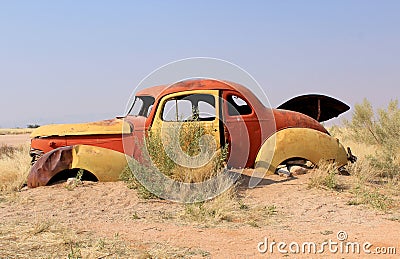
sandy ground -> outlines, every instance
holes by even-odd
[[[389,249],[395,247],[397,255],[381,255],[382,258],[400,258],[400,212],[384,213],[363,205],[348,205],[351,193],[308,188],[310,174],[305,174],[287,180],[276,175],[270,176],[254,189],[248,189],[245,177],[238,191],[245,208],[242,215],[236,214],[231,220],[217,223],[193,221],[182,216],[187,206],[162,200],[145,200],[139,197],[136,191],[128,188],[124,182],[106,183],[97,183],[87,182],[69,191],[64,184],[28,189],[0,198],[0,258],[66,258],[66,252],[57,250],[60,245],[68,244],[71,240],[79,240],[83,244],[95,239],[98,252],[91,258],[147,258],[149,254],[161,258],[275,258],[279,257],[292,258],[377,258],[377,248]],[[301,253],[304,242],[315,242],[319,251],[324,242],[330,243],[331,247],[324,245],[321,253],[307,253]],[[275,212],[270,215],[253,215],[249,214],[255,207],[275,207]],[[346,252],[346,242],[360,243],[360,253]],[[278,242],[282,242],[281,250],[296,250],[296,244],[300,245],[300,254],[278,252]],[[253,216],[257,219],[257,223],[246,220],[243,215]],[[24,142],[27,136],[15,136],[16,140]],[[258,249],[265,250],[265,240],[268,240],[268,251],[261,253]],[[351,178],[339,175],[341,181],[345,183]],[[366,254],[362,245],[372,244],[367,247],[371,254]],[[112,246],[112,253],[104,252],[107,246]],[[91,245],[81,246],[82,253]],[[6,140],[12,138],[0,138],[0,142]],[[122,241],[124,248],[118,246]]]
[[[14,135],[0,135],[0,146],[3,145],[11,145],[16,146],[24,144],[29,143],[30,140],[29,135],[31,134],[16,134]]]
[[[151,251],[162,244],[163,249],[179,248],[195,251],[184,256],[220,258],[262,258],[283,256],[275,246],[273,252],[269,250],[264,255],[258,251],[258,244],[268,238],[269,242],[284,242],[288,245],[292,242],[296,242],[300,245],[304,242],[314,242],[319,245],[325,241],[340,242],[337,236],[338,232],[345,231],[348,237],[345,241],[374,244],[369,250],[379,247],[395,247],[400,254],[400,222],[389,220],[390,215],[378,212],[361,205],[357,206],[346,205],[349,199],[348,194],[316,189],[307,189],[308,176],[304,175],[296,179],[284,181],[276,175],[269,178],[275,182],[252,189],[240,188],[244,203],[251,207],[263,205],[268,206],[275,205],[277,214],[271,216],[265,225],[253,226],[240,219],[215,224],[199,223],[182,219],[180,215],[184,209],[184,205],[158,200],[141,200],[135,190],[128,189],[123,182],[109,183],[93,183],[87,182],[71,191],[66,189],[63,184],[26,190],[18,194],[17,200],[0,202],[0,217],[4,224],[20,222],[16,225],[27,224],[37,224],[38,220],[55,222],[79,233],[91,233],[96,236],[110,238],[117,235],[123,239],[133,251]],[[333,253],[326,247],[325,252],[311,257],[362,258],[366,256],[362,250],[359,254]],[[0,253],[7,251],[7,235],[0,233]],[[289,258],[308,257],[311,255],[287,254]],[[395,258],[395,256],[386,254],[385,258]]]

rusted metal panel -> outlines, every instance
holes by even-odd
[[[246,96],[239,92],[231,90],[226,90],[221,94],[224,101],[223,108],[223,118],[226,137],[229,149],[229,153],[228,166],[235,168],[245,168],[253,167],[255,158],[262,142],[262,138],[260,121],[258,116],[264,116],[264,122],[263,128],[265,135],[270,135],[275,131],[274,127],[271,127],[271,121],[273,123],[273,116],[272,112],[264,107],[258,107],[258,111],[248,99],[248,95]],[[245,101],[251,110],[245,115],[233,114],[229,114],[229,107],[233,105],[228,101],[229,97],[234,95]]]
[[[32,188],[46,185],[51,179],[54,176],[58,173],[66,169],[70,169],[73,159],[72,152],[73,146],[68,146],[53,150],[45,154],[39,159],[36,162],[32,167],[28,176],[28,187]]]
[[[117,181],[123,169],[126,167],[128,158],[122,153],[109,149],[99,147],[84,145],[78,145],[74,146],[69,146],[56,149],[45,154],[39,159],[36,162],[31,169],[28,176],[28,187],[32,188],[47,185],[54,176],[66,169],[83,169],[91,173],[100,181]]]
[[[79,145],[79,144],[96,146],[114,150],[123,153],[126,151],[130,153],[128,148],[124,148],[122,141],[122,137],[127,138],[131,135],[122,136],[122,134],[111,134],[109,135],[92,135],[70,136],[63,137],[59,136],[56,136],[40,138],[35,138],[31,140],[31,148],[41,150],[45,153],[60,147],[66,146]]]
[[[328,134],[328,132],[320,123],[313,119],[301,113],[290,111],[285,110],[273,109],[274,117],[276,125],[276,131],[278,131],[287,128],[308,128],[312,129]]]
[[[76,124],[62,124],[48,125],[42,126],[38,128],[31,133],[31,138],[47,136],[66,136],[89,135],[101,135],[131,133],[131,128],[129,124],[120,119],[110,119],[112,120],[107,120],[96,122]]]
[[[129,151],[131,150],[123,147],[122,137],[128,137],[131,135],[133,126],[128,122],[122,119],[114,119],[112,120],[107,120],[96,122],[77,124],[71,124],[49,125],[43,126],[35,130],[31,135],[31,148],[34,149],[43,151],[45,153],[60,147],[83,144],[96,146],[114,150],[123,153],[124,150]]]

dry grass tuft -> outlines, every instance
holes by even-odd
[[[29,146],[28,144],[17,147],[3,146],[0,149],[0,192],[4,194],[16,191],[20,191],[26,182],[27,177],[30,166]]]
[[[41,215],[36,215],[35,218],[29,218],[17,221],[6,219],[0,222],[0,258],[66,258],[70,259],[87,258],[183,258],[198,256],[202,257],[211,255],[206,251],[194,248],[172,246],[166,243],[154,242],[148,243],[136,242],[132,244],[128,244],[121,235],[117,232],[110,236],[100,236],[95,233],[77,230],[66,226],[64,222],[53,220],[49,220],[47,216]]]
[[[6,258],[32,258],[32,254],[36,258],[105,258],[110,256],[117,258],[132,258],[141,252],[130,248],[117,234],[112,238],[101,238],[95,237],[92,233],[76,231],[67,227],[62,222],[52,221],[43,216],[37,218],[33,224],[27,221],[4,221],[0,223],[0,254]]]
[[[356,142],[370,145],[376,147],[375,153],[367,156],[370,165],[379,171],[380,176],[395,179],[400,179],[400,158],[399,154],[400,150],[400,110],[398,100],[394,100],[389,103],[386,109],[378,109],[375,111],[369,101],[365,99],[363,103],[355,105],[352,119],[349,121],[345,121],[346,128],[348,128],[348,138]]]
[[[312,176],[309,183],[308,187],[311,188],[319,188],[335,190],[339,190],[341,186],[338,182],[337,173],[337,166],[334,164],[322,161],[321,161],[316,168],[312,169],[310,172]]]
[[[357,205],[364,204],[378,210],[389,212],[389,210],[398,206],[393,198],[397,195],[391,191],[398,182],[393,182],[393,178],[382,178],[378,169],[370,164],[366,158],[361,158],[356,163],[349,166],[349,171],[353,177],[352,186],[350,191],[354,196],[348,201],[348,205]]]
[[[146,150],[148,154],[147,160],[151,162],[160,172],[178,181],[187,183],[202,182],[211,178],[218,174],[224,166],[227,155],[228,146],[215,150],[215,139],[209,136],[214,133],[207,132],[200,122],[196,121],[192,121],[180,125],[176,125],[156,131],[149,131],[146,137]]]
[[[232,176],[224,170],[228,147],[226,146],[217,150],[216,151],[215,140],[208,135],[202,124],[197,121],[193,121],[183,125],[176,125],[161,131],[151,131],[147,132],[145,139],[146,144],[143,148],[143,153],[147,163],[140,163],[133,159],[129,162],[129,166],[122,173],[120,178],[128,183],[128,187],[136,189],[141,197],[146,199],[160,197],[183,202],[196,202],[205,200],[218,194],[225,190],[233,184]],[[202,183],[197,185],[188,185],[188,183]]]
[[[213,224],[219,223],[223,221],[231,222],[235,217],[237,213],[240,209],[240,203],[236,191],[236,187],[234,186],[229,189],[215,198],[214,199],[203,202],[194,203],[185,205],[185,208],[181,216],[182,218],[187,220],[192,221],[203,223],[207,222]]]
[[[347,204],[354,205],[364,204],[376,209],[387,212],[399,210],[400,206],[400,158],[399,153],[400,149],[400,109],[398,106],[398,100],[391,101],[388,105],[386,109],[379,109],[375,111],[368,100],[364,100],[363,104],[356,104],[354,108],[354,112],[351,120],[345,122],[345,127],[341,127],[335,126],[330,129],[332,134],[341,139],[343,144],[352,148],[354,154],[358,156],[358,161],[354,164],[348,165],[348,170],[352,177],[352,181],[350,191],[353,196]]]
[[[258,228],[269,225],[273,222],[280,213],[278,211],[276,205],[256,204],[247,205],[243,202],[243,198],[238,193],[238,185],[235,185],[220,195],[213,199],[202,202],[190,204],[186,204],[180,216],[180,218],[186,221],[204,224],[208,227],[212,227],[224,223],[231,223],[243,225],[249,225]]]

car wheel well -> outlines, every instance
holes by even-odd
[[[296,175],[308,173],[307,172],[316,167],[316,165],[310,161],[304,158],[298,157],[294,157],[285,160],[278,165],[276,169],[275,174],[284,175],[288,177],[292,176],[292,173],[296,174]]]
[[[60,182],[67,181],[69,177],[70,178],[75,178],[80,170],[83,170],[83,174],[82,175],[81,180],[86,181],[90,181],[97,182],[98,180],[96,176],[92,173],[89,171],[83,169],[75,168],[73,169],[68,169],[61,171],[52,177],[47,184],[48,185],[49,185]]]
[[[280,166],[283,165],[287,166],[288,165],[294,165],[303,166],[307,164],[312,164],[312,166],[315,166],[315,164],[309,160],[305,158],[301,157],[294,157],[287,159],[282,162],[279,164]]]

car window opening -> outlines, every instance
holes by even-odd
[[[178,122],[193,121],[211,121],[215,120],[216,116],[215,100],[214,96],[206,94],[196,94],[192,95],[188,95],[172,98],[166,101],[162,114],[162,121],[174,121]]]
[[[243,115],[247,115],[252,113],[252,109],[251,108],[246,101],[239,97],[235,95],[230,95],[227,97],[228,105],[228,114],[231,116]]]
[[[150,113],[153,106],[155,100],[154,97],[150,96],[137,96],[136,95],[135,100],[129,112],[129,115],[134,116],[139,116],[148,117]]]

